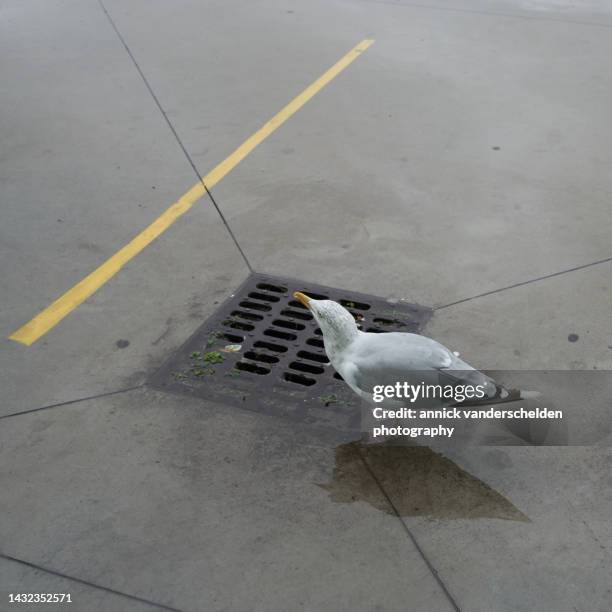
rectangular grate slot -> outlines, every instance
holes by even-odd
[[[365,311],[370,309],[370,305],[366,303],[354,301],[346,299],[339,299],[339,303],[349,310],[361,310]]]
[[[237,321],[227,320],[222,324],[234,329],[239,329],[245,331],[252,331],[255,326]]]
[[[258,314],[240,311],[233,311],[231,314],[232,317],[236,317],[251,321],[259,321],[263,320],[263,316]]]
[[[297,352],[297,357],[310,360],[320,363],[328,364],[329,361],[326,355],[311,352],[309,351],[301,350]]]
[[[307,312],[300,312],[293,310],[285,309],[280,312],[281,315],[289,317],[297,318],[301,320],[312,320],[313,316]]]
[[[395,319],[390,319],[378,317],[377,318],[373,318],[373,322],[376,323],[387,326],[394,325],[404,326],[406,324],[402,322]]]
[[[263,332],[264,336],[265,335],[276,338],[290,341],[294,341],[297,339],[297,335],[294,334],[273,329],[268,329]]]
[[[300,362],[291,362],[288,366],[292,369],[312,374],[321,374],[325,371],[322,367],[304,363]]]
[[[259,283],[255,286],[260,289],[281,293],[285,293],[288,291],[287,287],[275,285],[267,283]]]
[[[260,375],[265,375],[270,373],[270,369],[259,365],[248,362],[239,361],[235,365],[236,369],[253,373]]]
[[[306,341],[308,345],[317,347],[321,349],[324,349],[324,344],[323,340],[316,338],[311,338]]]
[[[284,353],[288,350],[287,347],[277,344],[265,341],[258,340],[254,342],[253,346],[256,348],[264,348],[275,352]]]
[[[364,331],[368,332],[373,333],[385,333],[385,331],[375,327],[369,327]]]
[[[244,341],[244,337],[242,336],[237,335],[228,333],[217,333],[217,337],[221,339],[223,339],[232,343],[241,343]]]
[[[301,289],[300,291],[304,293],[309,297],[316,300],[326,300],[330,298],[327,295],[319,294],[311,291],[307,289]]]
[[[313,299],[330,299],[340,303],[351,313],[360,328],[379,333],[408,330],[419,333],[431,314],[431,310],[402,302],[389,302],[381,298],[301,281],[254,273],[250,276],[149,379],[149,384],[162,391],[180,393],[268,414],[296,420],[344,433],[360,431],[360,398],[347,386],[329,363],[321,331],[311,312],[293,297],[294,291],[301,291]]]
[[[279,301],[280,299],[278,296],[265,294],[258,292],[251,292],[247,295],[251,298],[275,303]]]
[[[280,319],[275,319],[272,323],[277,326],[289,329],[302,331],[306,328],[303,324],[291,321],[288,321]]]
[[[273,308],[267,304],[263,304],[251,301],[243,301],[238,305],[241,307],[261,311],[269,311]]]
[[[278,363],[279,359],[278,357],[264,353],[260,353],[253,351],[246,351],[244,357],[249,359],[266,363]]]
[[[284,380],[295,383],[305,386],[311,386],[316,384],[316,380],[310,378],[303,375],[292,373],[286,372],[283,376]]]

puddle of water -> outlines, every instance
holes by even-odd
[[[335,466],[330,483],[318,485],[328,492],[333,502],[342,503],[365,502],[386,513],[395,514],[372,476],[372,472],[401,516],[421,516],[439,519],[463,519],[494,518],[514,521],[529,522],[529,518],[513,505],[510,501],[483,482],[465,471],[447,458],[427,447],[384,444],[370,445],[358,441],[338,446],[335,452]]]

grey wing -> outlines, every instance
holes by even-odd
[[[363,334],[352,348],[350,359],[350,366],[343,375],[346,381],[361,395],[367,394],[371,396],[374,385],[392,385],[399,382],[451,385],[455,386],[459,384],[482,385],[488,390],[494,384],[492,380],[462,360],[441,344],[424,336],[402,333],[390,333],[386,334]]]

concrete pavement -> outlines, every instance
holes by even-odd
[[[612,507],[609,444],[588,448],[502,448],[453,451],[444,465],[484,484],[529,520],[395,514],[394,503],[405,495],[405,483],[388,482],[376,464],[355,478],[369,493],[339,503],[323,486],[334,479],[338,442],[303,426],[217,404],[157,393],[141,385],[249,273],[211,202],[205,197],[81,306],[29,348],[5,338],[128,242],[196,182],[197,177],[97,1],[1,3],[3,99],[0,163],[2,284],[0,365],[1,421],[0,609],[7,609],[10,592],[72,592],[74,610],[492,610],[610,610]],[[425,4],[358,0],[239,3],[104,1],[107,9],[199,172],[204,175],[364,37],[377,42],[258,147],[212,191],[254,269],[438,307],[426,331],[481,368],[611,370],[612,366],[612,269],[610,195],[612,78],[610,74],[612,11],[602,2],[479,2]],[[419,494],[436,498],[440,491],[424,476]]]

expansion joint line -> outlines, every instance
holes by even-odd
[[[237,239],[227,220],[209,189],[205,183],[203,178],[172,123],[136,59],[132,52],[108,11],[102,0],[98,1],[109,22],[126,51],[136,69],[173,135],[213,205],[239,252],[244,262],[251,273],[255,272],[243,249]]]
[[[0,420],[11,418],[28,414],[61,407],[111,396],[121,394],[143,388],[145,385],[144,383],[139,385],[112,391],[100,393],[95,395],[83,397],[34,408],[7,414],[0,416]]]
[[[405,523],[399,511],[373,470],[367,462],[360,449],[356,446],[356,450],[365,468],[375,482],[387,502],[400,522],[404,530],[413,544],[451,605],[455,612],[461,612],[461,609],[447,587],[436,569],[426,555],[424,551],[418,542],[411,529]]]
[[[37,571],[42,572],[70,581],[74,582],[121,597],[146,604],[153,607],[170,612],[182,612],[179,609],[144,598],[107,587],[79,578],[33,563],[24,560],[4,553],[0,552],[0,559],[13,562]]]

